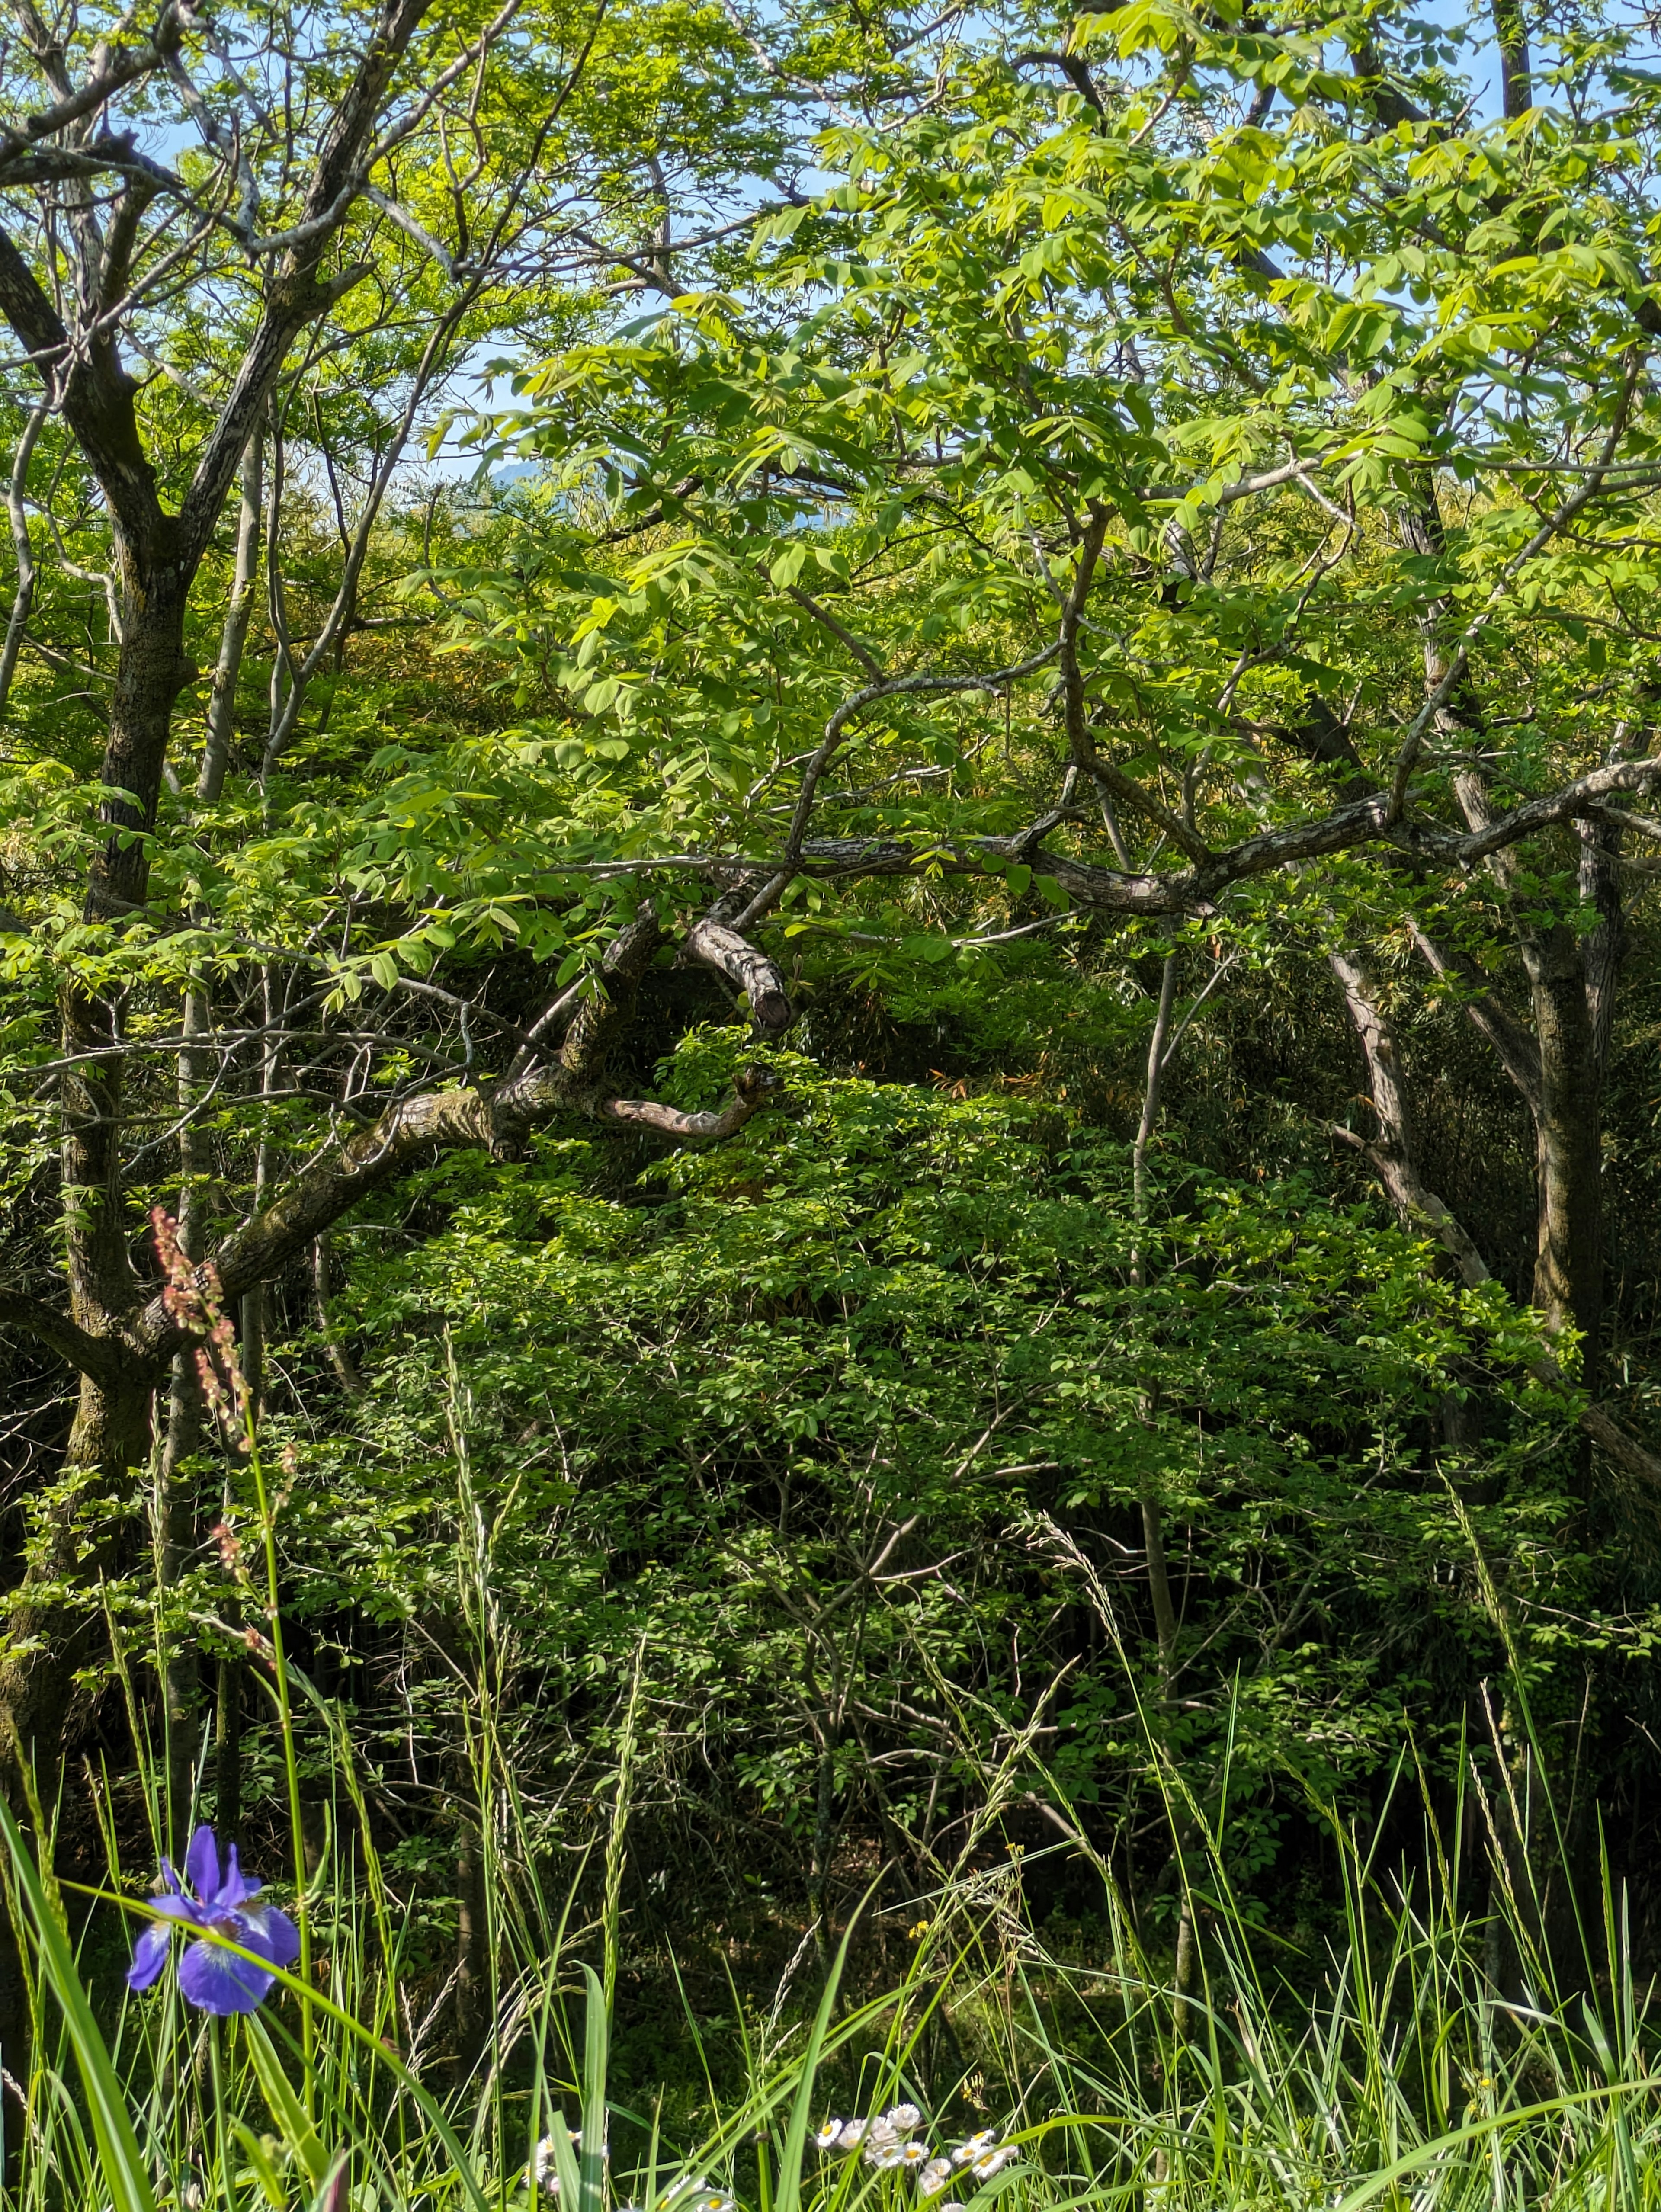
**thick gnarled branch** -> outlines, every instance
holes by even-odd
[[[761,1106],[781,1091],[783,1084],[776,1071],[754,1065],[739,1071],[734,1079],[733,1099],[723,1108],[712,1111],[685,1112],[655,1102],[620,1099],[607,1100],[599,1110],[601,1118],[648,1129],[679,1139],[723,1140],[736,1133]]]
[[[640,983],[667,936],[649,902],[611,944],[601,965],[600,988],[581,1004],[553,1057],[526,1066],[497,1083],[419,1093],[389,1106],[374,1122],[300,1172],[261,1212],[228,1237],[211,1257],[223,1297],[230,1302],[272,1277],[364,1198],[419,1160],[445,1150],[482,1149],[500,1158],[514,1155],[532,1131],[562,1112],[579,1112],[602,1121],[647,1127],[678,1140],[719,1140],[736,1133],[779,1087],[771,1072],[751,1066],[735,1079],[733,1100],[716,1112],[687,1113],[651,1102],[618,1098],[607,1083],[608,1069],[626,1030]],[[720,953],[711,965],[738,964],[782,1033],[791,1014],[776,969],[730,931],[706,923],[706,954]],[[159,1295],[144,1309],[134,1333],[135,1347],[145,1358],[165,1359],[177,1339],[177,1328]]]
[[[778,969],[768,957],[735,931],[710,917],[696,924],[685,939],[685,951],[689,958],[715,969],[746,995],[752,1020],[758,1033],[768,1037],[781,1036],[790,1026],[794,1012]]]
[[[1017,860],[1047,873],[1081,907],[1125,913],[1207,914],[1233,885],[1289,866],[1371,845],[1382,845],[1428,866],[1463,868],[1549,828],[1597,816],[1610,793],[1643,789],[1661,780],[1661,755],[1604,766],[1464,832],[1415,817],[1390,820],[1388,795],[1374,792],[1322,816],[1255,834],[1182,870],[1155,872],[1110,869],[1035,847],[1031,830],[1001,837],[902,844],[883,840],[807,840],[800,848],[800,873],[841,880],[899,876],[927,871],[976,872]],[[706,873],[763,873],[770,864],[755,857],[730,862],[691,855],[639,866],[693,866]]]
[[[0,1327],[31,1336],[82,1372],[100,1382],[112,1382],[128,1363],[126,1350],[120,1341],[92,1335],[68,1316],[39,1300],[19,1292],[0,1291]]]
[[[733,1097],[718,1110],[694,1111],[617,1096],[606,1076],[631,1018],[637,988],[669,935],[648,902],[610,946],[600,968],[600,988],[583,1000],[550,1056],[520,1052],[506,1076],[495,1082],[419,1092],[392,1103],[371,1123],[304,1167],[267,1205],[225,1238],[209,1261],[228,1305],[276,1275],[365,1198],[423,1159],[447,1150],[480,1149],[502,1158],[517,1154],[531,1133],[562,1112],[579,1112],[608,1125],[644,1128],[677,1142],[722,1140],[737,1133],[782,1087],[776,1072],[750,1066],[735,1076]],[[29,1333],[82,1372],[101,1381],[131,1376],[135,1366],[159,1376],[179,1340],[180,1328],[158,1291],[118,1337],[96,1338],[46,1304],[18,1294],[0,1293],[0,1325]],[[765,1036],[781,1036],[794,1017],[776,964],[725,925],[707,917],[687,934],[687,952],[738,982],[749,994],[757,1029]],[[548,1021],[550,1048],[557,1025]]]

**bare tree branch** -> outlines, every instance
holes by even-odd
[[[4,719],[19,653],[27,629],[34,597],[35,569],[24,493],[33,451],[49,410],[45,400],[30,411],[19,440],[7,489],[6,503],[17,572],[12,606],[0,653],[0,721]]]
[[[1494,1279],[1478,1249],[1444,1201],[1425,1184],[1417,1167],[1398,1045],[1377,988],[1360,959],[1346,952],[1328,956],[1366,1059],[1379,1134],[1372,1144],[1342,1126],[1333,1130],[1334,1136],[1366,1156],[1406,1227],[1426,1226],[1449,1255],[1466,1287],[1475,1291]],[[1586,1404],[1575,1415],[1580,1429],[1621,1468],[1649,1486],[1661,1487],[1661,1457],[1649,1450],[1600,1405]],[[1542,1349],[1530,1359],[1530,1371],[1550,1388],[1567,1393],[1575,1388],[1556,1361]]]

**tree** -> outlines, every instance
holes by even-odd
[[[52,26],[25,3],[8,64],[16,122],[0,145],[9,224],[0,234],[0,306],[23,353],[10,510],[19,572],[0,684],[40,750],[86,778],[58,788],[63,832],[30,917],[17,916],[16,973],[60,1003],[59,1046],[50,1067],[60,1127],[67,1307],[7,1292],[4,1317],[72,1363],[82,1380],[70,1466],[113,1477],[149,1455],[154,1395],[179,1340],[137,1235],[156,1163],[133,1131],[170,1064],[178,1071],[180,1210],[189,1249],[202,1257],[216,1242],[210,1164],[196,1138],[203,1107],[249,1042],[250,990],[260,1003],[252,1088],[266,1099],[280,1085],[295,976],[277,947],[251,963],[232,918],[228,942],[214,939],[214,848],[246,835],[234,776],[246,739],[240,696],[262,567],[270,642],[267,710],[250,759],[268,825],[309,699],[338,678],[349,640],[386,618],[364,610],[366,565],[412,438],[455,378],[472,374],[483,337],[557,330],[642,226],[630,133],[682,154],[710,88],[624,9],[500,7],[434,17],[424,0],[356,16],[215,17],[165,6],[145,40],[78,15]],[[274,1194],[269,1130],[259,1144],[254,1236],[216,1257],[257,1366],[259,1285],[356,1190],[423,1142],[419,1108],[390,1150],[344,1146],[321,1212]],[[13,1618],[1,1696],[9,1742],[54,1753],[66,1676],[39,1662],[53,1640],[50,1593],[73,1556],[71,1500],[52,1506]],[[40,629],[41,566],[102,586],[108,628],[83,647],[101,739],[94,761],[50,683],[21,684],[19,662],[81,666]],[[495,1132],[565,1096],[595,1094],[606,1025],[596,1008],[567,1036],[557,1071],[499,1101]],[[228,499],[240,484],[234,544],[195,757],[182,774]],[[770,98],[733,102],[727,165],[776,156]],[[602,97],[581,118],[587,70],[602,79]],[[63,558],[36,558],[40,516]],[[617,74],[626,56],[635,91],[619,98]],[[38,810],[38,773],[15,795]]]
[[[1621,959],[1627,845],[1655,829],[1623,803],[1656,781],[1644,550],[1657,475],[1645,168],[1657,123],[1650,90],[1619,61],[1546,39],[1541,103],[1511,17],[1496,18],[1506,114],[1475,121],[1459,59],[1392,16],[1269,26],[1152,7],[1080,21],[1066,47],[987,59],[946,102],[898,128],[840,130],[825,144],[846,182],[774,220],[752,290],[680,302],[673,318],[527,377],[501,441],[594,488],[604,511],[575,529],[544,514],[509,570],[453,573],[478,637],[555,665],[585,761],[566,815],[598,872],[658,867],[751,884],[739,927],[776,911],[870,921],[855,886],[911,881],[935,887],[888,914],[897,940],[949,879],[1042,895],[1076,915],[1188,915],[1331,944],[1373,1066],[1384,1153],[1407,1158],[1406,1116],[1388,1103],[1386,1012],[1352,957],[1372,939],[1407,937],[1435,987],[1457,992],[1528,1103],[1539,1138],[1535,1301],[1595,1381],[1602,1297],[1600,1091]],[[692,808],[657,764],[702,737],[715,794]],[[1464,1250],[1439,1200],[1388,1169],[1390,1195]],[[594,836],[596,761],[617,750],[611,835]],[[1658,1464],[1605,1419],[1597,1439],[1650,1481]],[[998,932],[959,904],[958,958]]]

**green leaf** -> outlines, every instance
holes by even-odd
[[[558,2188],[558,2196],[562,2203],[577,2204],[581,2202],[582,2187],[577,2158],[572,2148],[571,2135],[563,2106],[556,2106],[552,2112],[551,2125],[551,2143]]]
[[[332,2162],[298,2095],[287,2079],[262,2021],[250,2014],[243,2021],[245,2041],[250,2061],[280,2138],[315,2191],[321,2188],[328,2176]]]
[[[242,2148],[256,2181],[275,2212],[289,2212],[291,2197],[270,2151],[274,2139],[260,2137],[242,2121],[232,2119],[232,2132]]]
[[[155,2199],[129,2115],[125,2091],[116,2074],[77,1971],[64,1929],[48,1899],[40,1874],[8,1808],[0,1800],[0,1832],[3,1833],[43,1975],[61,2010],[86,2094],[101,2172],[115,2212],[156,2212]]]
[[[605,2212],[605,2158],[608,2122],[606,2092],[608,2024],[604,1988],[593,1968],[584,1963],[582,1972],[587,1989],[580,2186],[577,2199],[583,2212]]]
[[[797,581],[807,558],[808,548],[803,542],[788,547],[775,558],[770,568],[770,580],[776,588],[787,589]]]

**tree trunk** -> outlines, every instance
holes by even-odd
[[[1492,16],[1500,57],[1503,114],[1508,121],[1526,114],[1532,103],[1530,56],[1525,20],[1520,0],[1492,0]]]
[[[253,609],[263,503],[264,425],[259,422],[249,440],[242,461],[239,524],[233,581],[207,708],[204,747],[197,784],[197,797],[208,803],[216,802],[222,793],[234,728],[235,697],[246,636]]]
[[[147,835],[154,827],[174,700],[188,671],[182,654],[186,586],[173,563],[123,562],[127,579],[123,633],[101,781],[112,793],[100,811],[112,834],[91,867],[83,914],[89,929],[112,931],[121,928],[148,899],[149,867]],[[80,1327],[96,1340],[117,1339],[137,1310],[140,1297],[129,1251],[134,1224],[128,1216],[122,1170],[123,1054],[119,1003],[72,982],[62,995],[64,1057],[76,1060],[64,1079],[62,1163],[70,1310]],[[122,1470],[148,1455],[149,1423],[134,1417],[131,1392],[110,1392],[88,1380],[70,1449],[70,1464]]]
[[[123,1054],[120,1003],[71,981],[62,996],[63,1047],[71,1062],[62,1084],[62,1163],[70,1312],[82,1330],[112,1350],[109,1369],[101,1375],[84,1374],[66,1461],[119,1491],[131,1468],[147,1463],[151,1446],[151,1395],[159,1376],[148,1364],[117,1349],[140,1304],[122,1168]],[[110,793],[100,812],[111,834],[90,869],[82,915],[91,930],[118,931],[145,904],[149,890],[148,831],[154,828],[175,698],[189,672],[182,652],[188,579],[172,554],[170,525],[146,548],[122,540],[123,629],[100,781]],[[48,1656],[52,1627],[33,1592],[72,1564],[72,1497],[54,1498],[13,1608],[12,1628],[32,1645],[0,1678],[0,1710],[26,1753],[32,1750],[45,1778],[58,1770],[70,1665]]]
[[[492,2002],[489,1903],[486,1890],[483,1839],[477,1814],[472,1807],[459,1803],[457,1858],[458,1910],[455,2005],[456,2044],[453,2078],[459,2089],[469,2081],[485,2045],[490,2026]]]
[[[7,492],[7,504],[17,573],[13,604],[0,649],[0,718],[5,715],[19,656],[33,606],[36,573],[24,493],[33,453],[49,412],[49,404],[44,400],[32,410],[18,442]]]
[[[1568,921],[1537,920],[1538,895],[1520,879],[1518,855],[1510,849],[1493,855],[1488,868],[1510,907],[1513,939],[1528,977],[1534,1014],[1536,1069],[1519,1066],[1475,1006],[1472,1019],[1499,1047],[1533,1115],[1536,1139],[1537,1209],[1536,1255],[1531,1297],[1554,1335],[1568,1325],[1583,1335],[1583,1380],[1595,1388],[1603,1303],[1601,1100],[1614,994],[1624,935],[1612,833],[1583,834],[1579,890],[1601,916],[1589,937]],[[1466,753],[1470,763],[1455,771],[1454,787],[1461,809],[1473,830],[1493,819],[1487,775],[1480,764],[1486,732],[1482,704],[1468,677],[1436,714],[1436,730],[1451,750]],[[1521,112],[1530,105],[1526,38],[1515,0],[1495,0],[1494,18],[1504,69],[1508,114]],[[1399,528],[1403,542],[1418,555],[1439,557],[1446,550],[1445,531],[1433,489],[1427,488],[1421,505],[1405,510]],[[1445,633],[1451,612],[1446,601],[1437,601],[1421,618],[1427,694],[1435,693],[1452,665]]]
[[[85,1573],[76,1524],[82,1498],[88,1488],[125,1487],[130,1471],[147,1460],[150,1448],[153,1383],[149,1372],[136,1366],[130,1374],[107,1383],[82,1376],[80,1405],[70,1442],[67,1475],[46,1504],[35,1529],[22,1581],[10,1601],[8,1630],[21,1646],[0,1674],[0,1743],[13,1762],[26,1759],[33,1764],[43,1802],[50,1810],[60,1783],[73,1674],[95,1639],[96,1626],[89,1614],[52,1597],[52,1587]],[[119,1537],[106,1528],[94,1538],[94,1549],[106,1572],[116,1567]]]
[[[1469,1769],[1482,1808],[1489,1860],[1485,1965],[1489,1981],[1507,2000],[1518,2000],[1540,1960],[1550,1960],[1563,1991],[1581,1986],[1585,1959],[1570,1893],[1582,1860],[1588,1842],[1584,1822],[1578,1820],[1571,1771],[1568,1802],[1558,1806],[1571,1863],[1561,1863],[1555,1827],[1544,1799],[1555,1779],[1541,1770],[1530,1731],[1519,1725],[1509,1696],[1496,1717],[1485,1683],[1479,1690],[1485,1725],[1472,1731],[1473,1744],[1487,1734],[1494,1752],[1494,1785],[1485,1784],[1480,1764]],[[1372,1145],[1344,1129],[1334,1133],[1366,1153],[1406,1227],[1432,1229],[1472,1289],[1491,1279],[1480,1254],[1439,1198],[1420,1180],[1398,1048],[1376,986],[1359,958],[1336,951],[1329,957],[1366,1057],[1378,1135]],[[1661,1481],[1661,1464],[1598,1407],[1586,1407],[1580,1418],[1581,1434],[1648,1484]],[[1556,1389],[1565,1378],[1548,1354],[1533,1364],[1539,1378]],[[1547,1180],[1542,1173],[1542,1224],[1545,1234]],[[1542,1133],[1551,1124],[1543,1107],[1536,1116]],[[1447,1443],[1465,1443],[1458,1421]]]
[[[329,1361],[343,1389],[349,1395],[356,1396],[363,1386],[347,1347],[338,1333],[332,1312],[333,1267],[332,1239],[326,1233],[314,1239],[313,1249],[313,1289],[319,1331]]]
[[[1595,1048],[1583,946],[1567,925],[1559,924],[1533,951],[1529,962],[1542,1077],[1541,1110],[1537,1124],[1538,1231],[1532,1297],[1554,1335],[1570,1326],[1583,1335],[1582,1380],[1595,1389],[1603,1297],[1601,1066]]]
[[[92,1616],[52,1595],[55,1587],[85,1577],[78,1508],[88,1488],[124,1494],[131,1471],[149,1461],[156,1369],[121,1345],[139,1304],[121,1164],[123,1068],[119,1004],[71,981],[61,997],[64,1052],[71,1063],[62,1081],[62,1166],[69,1300],[74,1322],[109,1355],[95,1373],[84,1372],[66,1455],[67,1476],[45,1502],[31,1534],[23,1577],[7,1608],[15,1654],[0,1674],[0,1753],[9,1796],[21,1807],[22,1765],[29,1765],[49,1820],[62,1791],[72,1680],[96,1638]],[[174,702],[187,671],[182,646],[189,576],[176,556],[172,524],[159,522],[152,544],[139,545],[118,527],[124,594],[122,635],[100,782],[109,793],[100,811],[111,835],[90,868],[83,917],[92,930],[119,930],[148,898],[148,833],[155,822]],[[15,1975],[5,1976],[14,1990],[0,1994],[0,2033],[21,2061],[24,2021],[16,2014]],[[104,1572],[119,1571],[125,1522],[93,1534],[93,1549]]]
[[[56,1585],[81,1579],[87,1570],[75,1523],[84,1492],[125,1486],[129,1470],[149,1456],[153,1386],[149,1372],[137,1368],[106,1383],[83,1376],[64,1480],[52,1492],[33,1530],[23,1579],[9,1601],[7,1628],[15,1643],[13,1655],[0,1673],[0,1789],[40,1857],[47,1856],[64,1780],[66,1741],[75,1674],[95,1646],[99,1626],[92,1614],[53,1597]],[[25,1978],[16,1953],[16,1931],[0,1925],[0,2064],[18,2081],[27,2080],[30,2022]],[[21,2116],[9,2092],[4,2113],[8,2168],[21,2135]],[[94,1539],[106,1572],[119,1566],[116,1550],[123,1522]],[[31,1817],[30,1797],[42,1808],[47,1832],[42,1833]]]

